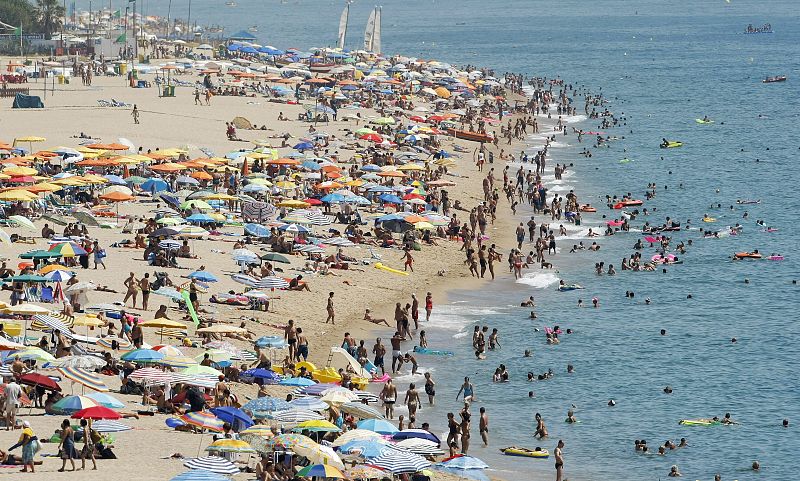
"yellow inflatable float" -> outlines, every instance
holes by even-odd
[[[408,276],[409,274],[406,272],[388,267],[379,262],[374,265],[375,268],[396,274]]]

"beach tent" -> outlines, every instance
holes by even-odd
[[[15,96],[13,104],[13,108],[44,108],[44,105],[40,97],[36,96],[32,96],[19,93]]]
[[[252,123],[247,119],[243,117],[235,117],[232,122],[238,130],[239,129],[244,129],[248,130],[253,129]]]
[[[363,367],[359,364],[357,360],[350,355],[345,349],[338,347],[331,347],[329,359],[330,359],[329,365],[338,371],[340,369],[347,371],[348,365],[352,370],[352,371],[356,376],[369,379],[373,376]]]

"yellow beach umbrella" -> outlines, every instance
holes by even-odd
[[[186,329],[186,324],[176,321],[163,318],[158,319],[150,320],[138,324],[142,327],[162,328],[169,329]]]
[[[216,200],[238,200],[238,198],[224,193],[215,193],[207,195],[200,197],[205,200],[211,199]]]
[[[11,167],[4,170],[3,171],[4,174],[14,177],[23,176],[31,176],[37,174],[38,172],[37,170],[29,167],[21,166],[14,166],[16,167]]]
[[[73,326],[80,326],[96,328],[101,327],[105,324],[97,317],[84,316],[79,317],[75,317]]]
[[[16,189],[3,192],[0,192],[0,200],[5,201],[32,201],[38,199],[36,195],[24,190]]]
[[[310,206],[310,204],[299,200],[286,200],[279,203],[275,205],[281,207],[298,208],[305,208]]]
[[[397,170],[404,171],[421,171],[426,169],[422,166],[418,164],[413,163],[409,163],[398,167]]]

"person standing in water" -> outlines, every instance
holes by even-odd
[[[556,448],[554,451],[555,463],[556,477],[556,481],[561,481],[563,474],[563,467],[564,463],[562,450],[564,446],[563,440],[559,440]]]
[[[465,403],[469,403],[473,402],[475,397],[474,388],[473,384],[470,382],[469,377],[465,377],[464,382],[461,387],[457,394],[456,399],[457,401],[459,397],[463,391],[463,398]]]
[[[425,383],[424,387],[425,391],[428,396],[430,406],[435,406],[435,383],[429,371],[424,374],[425,379]]]
[[[479,411],[480,412],[479,425],[479,429],[482,440],[483,441],[484,447],[488,447],[488,441],[489,421],[488,416],[486,413],[485,407],[481,407]]]

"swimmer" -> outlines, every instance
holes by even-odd
[[[670,386],[666,386],[663,390],[664,393],[667,394],[672,394],[673,390]]]
[[[661,329],[660,332],[661,335],[664,336],[668,333],[667,332],[665,329]]]
[[[686,438],[681,438],[679,443],[678,448],[680,448],[687,447],[688,445]]]
[[[535,307],[534,301],[534,297],[532,296],[530,296],[528,300],[524,301],[520,304],[522,308],[523,307]]]
[[[782,425],[784,428],[788,428],[789,426],[789,421],[788,419],[784,419],[782,423]]]
[[[680,477],[682,476],[678,470],[678,469],[677,465],[673,465],[670,470],[668,477]]]
[[[529,391],[528,396],[530,398],[534,398],[535,396],[535,395],[533,391]]]
[[[752,470],[755,471],[759,471],[760,469],[760,463],[757,461],[753,461],[752,466]]]
[[[612,407],[616,405],[616,402],[612,399],[610,399],[607,404],[610,407]]]
[[[571,410],[568,410],[567,417],[565,421],[565,422],[570,423],[576,423],[577,421],[577,419],[575,418],[573,410],[569,409]]]
[[[567,366],[567,373],[570,374],[575,372],[574,367],[573,365],[569,364]]]

